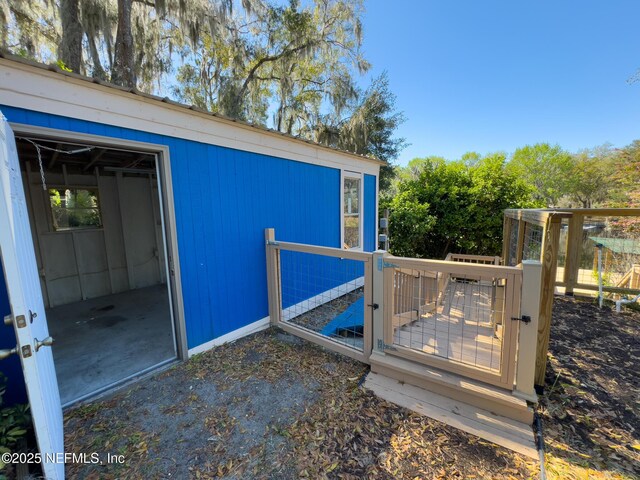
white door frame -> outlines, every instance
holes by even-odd
[[[117,138],[35,126],[17,123],[9,123],[16,136],[20,135],[61,142],[88,144],[114,149],[131,150],[155,155],[158,180],[163,237],[165,246],[165,260],[169,290],[169,297],[176,345],[177,355],[180,360],[188,360],[188,353],[186,327],[181,282],[181,275],[178,246],[176,220],[169,148],[165,145],[147,143]]]

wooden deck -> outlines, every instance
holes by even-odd
[[[537,458],[537,452],[532,427],[528,423],[504,417],[491,412],[444,396],[382,375],[371,372],[367,376],[364,386],[372,391],[378,396],[386,400],[480,437],[532,458]]]
[[[439,305],[421,313],[418,318],[418,312],[408,312],[395,315],[394,344],[432,355],[468,364],[491,371],[500,371],[501,349],[502,351],[501,324],[494,325],[494,319],[501,314],[500,305],[496,316],[495,287],[484,284],[452,281],[448,284]]]

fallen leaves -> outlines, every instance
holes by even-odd
[[[591,302],[557,297],[554,303],[547,381],[548,388],[541,402],[547,448],[547,464],[551,478],[638,478],[640,474],[640,453],[631,446],[637,444],[640,433],[640,382],[638,376],[638,361],[640,357],[640,314],[631,310],[619,315],[607,307],[600,309]]]
[[[317,479],[528,478],[537,476],[538,466],[535,462],[466,433],[381,400],[357,385],[368,367],[272,329],[207,352],[109,398],[67,412],[64,423],[68,451],[112,451],[126,455],[126,465],[107,465],[92,469],[82,465],[68,466],[68,478],[148,478],[165,477],[178,478]],[[597,321],[589,304],[556,299],[546,395],[542,403],[549,478],[637,478],[640,455],[638,416],[638,314],[616,316],[600,311]],[[255,425],[267,424],[259,431]]]

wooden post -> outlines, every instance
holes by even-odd
[[[578,279],[582,246],[583,228],[584,216],[575,212],[573,212],[568,224],[568,235],[566,249],[566,257],[564,275],[563,280],[565,284],[565,295],[573,296],[573,291]]]
[[[522,262],[523,273],[520,317],[529,316],[532,320],[527,324],[521,321],[519,326],[518,347],[516,362],[516,379],[514,395],[525,400],[536,403],[538,399],[534,389],[534,382],[536,363],[536,356],[541,293],[542,263],[532,260],[526,260]]]
[[[373,253],[372,264],[373,276],[373,303],[379,306],[373,310],[373,351],[384,355],[384,326],[385,308],[389,308],[391,305],[385,305],[384,284],[384,267],[385,259],[389,254],[383,250],[378,250]]]
[[[552,311],[555,288],[555,284],[561,222],[561,217],[550,215],[546,221],[543,233],[541,261],[542,259],[542,271],[540,305],[537,346],[536,366],[535,385],[544,386],[548,347],[550,334]]]
[[[275,231],[272,227],[265,229],[265,243],[266,253],[267,275],[268,299],[269,313],[270,323],[277,326],[281,320],[280,316],[282,310],[281,306],[280,285],[280,271],[279,250],[276,248]]]

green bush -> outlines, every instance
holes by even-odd
[[[23,450],[27,447],[27,433],[31,425],[31,418],[28,404],[18,404],[11,407],[3,407],[4,394],[6,393],[6,376],[0,373],[0,454],[6,453],[10,453]],[[0,480],[5,478],[3,473],[7,467],[0,459]]]
[[[412,163],[412,171],[398,181],[396,195],[381,200],[381,211],[390,208],[390,250],[395,255],[422,258],[444,258],[449,252],[485,255],[500,255],[502,246],[503,211],[508,208],[528,208],[540,206],[533,201],[531,187],[526,184],[515,174],[505,169],[506,159],[503,154],[496,154],[470,162],[448,162],[438,158],[428,158]]]

